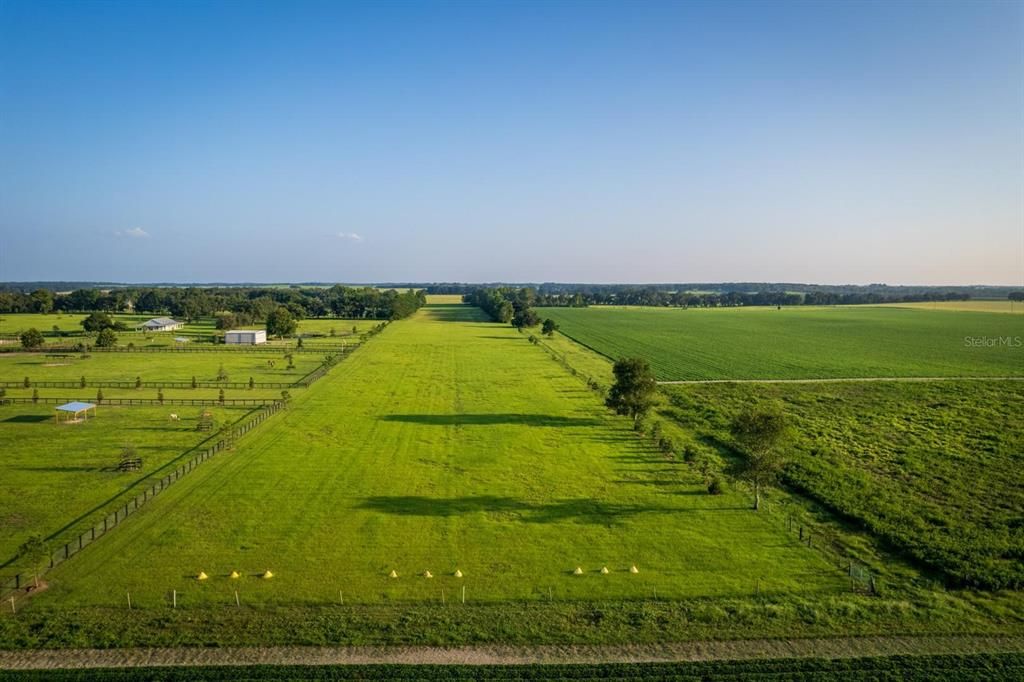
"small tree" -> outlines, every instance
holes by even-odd
[[[275,336],[281,338],[294,334],[297,328],[297,322],[289,309],[283,306],[280,306],[269,314],[266,325],[268,335]]]
[[[255,385],[255,383],[253,377],[250,377],[248,382],[248,386],[250,390],[254,389]]]
[[[754,490],[754,511],[760,508],[760,494],[763,487],[776,481],[784,465],[784,460],[780,451],[782,444],[789,438],[789,427],[783,411],[777,408],[768,409],[746,409],[733,419],[730,430],[733,438],[745,458],[734,467],[735,476],[750,483]]]
[[[548,318],[543,321],[542,327],[542,333],[550,338],[559,328],[558,324],[553,320]]]
[[[33,572],[35,586],[38,588],[39,584],[38,577],[40,571],[48,561],[49,557],[49,550],[43,538],[40,534],[32,534],[19,546],[18,555]]]
[[[96,400],[97,404],[102,402],[104,397],[102,389],[101,388],[97,390]]]
[[[289,353],[284,356],[287,361],[287,369],[294,369],[295,365],[294,364],[293,354]]]
[[[220,364],[218,371],[217,377],[217,381],[224,382],[228,381],[229,377],[223,365],[224,364]]]
[[[27,388],[31,387],[31,381],[30,379],[27,375],[23,380],[23,387],[27,389]]]
[[[139,390],[142,386],[142,381],[141,376],[137,376],[135,382],[135,388]]]
[[[193,375],[191,379],[191,388],[196,390],[197,386],[197,381],[196,376]]]
[[[641,358],[623,358],[615,362],[613,369],[615,380],[606,399],[606,405],[618,414],[632,416],[635,426],[655,403],[657,384],[648,362]]]
[[[303,346],[303,339],[300,335],[297,340],[297,348],[302,348]]]
[[[80,379],[80,388],[85,388],[87,384],[86,378],[83,374]]]
[[[37,403],[39,399],[39,394],[38,389],[33,389],[32,398],[33,403]]]
[[[225,401],[225,392],[223,388],[221,388],[219,392],[219,394],[218,401],[223,405]]]
[[[117,343],[117,336],[111,328],[107,327],[102,329],[98,335],[95,344],[96,347],[114,347]]]
[[[28,349],[35,349],[40,347],[46,342],[43,336],[36,328],[31,328],[20,334],[20,341],[23,348]]]
[[[164,389],[160,388],[158,390],[157,399],[161,405],[164,403],[164,395],[163,390]]]

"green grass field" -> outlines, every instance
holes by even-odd
[[[198,381],[215,382],[222,365],[230,382],[247,382],[251,378],[258,382],[293,382],[317,368],[324,357],[315,353],[293,353],[294,369],[288,369],[284,354],[231,352],[219,353],[132,353],[112,352],[92,353],[86,358],[76,354],[66,358],[48,357],[44,354],[0,354],[0,381],[13,381],[22,382],[26,376],[32,381],[78,381],[84,376],[87,380],[134,381],[138,376],[144,381],[163,381],[190,382],[194,375]]]
[[[762,594],[832,594],[847,586],[843,574],[767,517],[753,513],[744,495],[709,496],[687,467],[667,461],[631,431],[627,420],[607,414],[596,396],[508,326],[483,322],[476,308],[431,305],[412,319],[393,325],[293,401],[292,406],[246,439],[232,456],[212,460],[142,509],[130,522],[47,576],[51,587],[37,598],[42,606],[118,606],[129,589],[140,608],[164,608],[170,589],[188,606],[225,604],[237,588],[246,604],[326,604],[344,598],[350,603],[431,602],[460,599],[463,585],[470,601],[636,598],[752,595],[760,578]],[[268,568],[276,574],[272,581],[252,577]],[[193,578],[201,569],[213,577],[203,583]],[[234,569],[245,575],[239,581],[224,577]]]
[[[640,356],[648,359],[660,380],[768,379],[915,376],[1024,376],[1024,317],[982,312],[937,311],[876,307],[693,309],[596,307],[538,309],[541,317],[551,317],[559,323],[564,334],[610,358]],[[966,339],[1011,339],[1011,344],[969,345]]]
[[[161,469],[210,435],[195,430],[200,408],[162,407],[121,407],[99,406],[96,418],[77,424],[55,424],[53,406],[19,404],[0,406],[0,442],[3,454],[0,462],[0,565],[10,559],[28,535],[38,533],[51,538],[54,546],[88,528],[108,510],[116,506],[118,497],[143,488],[147,481],[162,477]],[[133,446],[144,461],[141,472],[119,472],[115,469],[125,444]],[[210,407],[218,427],[241,419],[251,410],[241,408]],[[0,569],[2,575],[16,573],[15,565]],[[179,413],[180,421],[172,422],[168,418],[171,412]]]
[[[751,404],[778,402],[790,414],[797,438],[788,450],[790,482],[845,516],[859,520],[883,538],[962,583],[984,586],[1024,585],[1024,530],[1021,513],[1024,508],[1024,471],[1021,467],[1024,439],[1020,421],[1024,411],[1024,385],[1020,382],[974,382],[929,383],[757,384],[707,384],[664,387],[672,402],[664,411],[701,440],[729,442],[728,425],[732,416]]]
[[[1012,302],[1007,299],[993,300],[979,300],[902,303],[884,304],[880,307],[890,307],[947,311],[996,312],[1003,313],[1024,314],[1024,302]]]

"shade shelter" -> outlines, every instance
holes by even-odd
[[[88,410],[93,410],[93,416],[95,416],[96,405],[92,403],[74,401],[55,407],[55,421],[58,423],[65,422],[65,423],[88,419]]]

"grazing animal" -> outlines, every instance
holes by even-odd
[[[179,416],[175,413],[171,413],[170,416],[170,420],[175,421],[179,421]]]

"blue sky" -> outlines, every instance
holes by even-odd
[[[1024,276],[1024,16],[1021,3],[387,2],[0,2],[0,280],[91,279],[126,281],[768,281],[1022,284]]]

